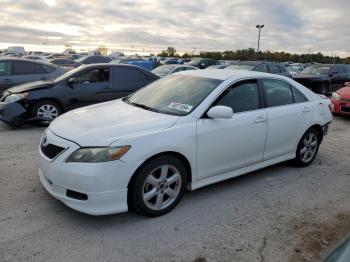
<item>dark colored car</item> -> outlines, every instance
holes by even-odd
[[[309,65],[298,74],[297,74],[292,78],[296,81],[307,87],[317,93],[323,94],[327,94],[332,91],[336,90],[341,87],[342,87],[344,83],[350,81],[350,66],[341,64],[317,64],[313,65]]]
[[[287,77],[291,77],[291,75],[287,70],[283,64],[277,62],[257,61],[239,61],[226,67],[225,69],[240,70],[256,71],[287,76]]]
[[[109,57],[104,56],[100,55],[94,55],[90,56],[85,56],[78,59],[75,61],[81,64],[87,64],[104,63],[108,63],[112,61],[113,60]]]
[[[48,80],[53,79],[58,77],[67,71],[55,65],[50,64],[32,60],[25,59],[11,58],[2,58],[0,61],[0,93],[13,86],[25,83],[41,80]]]
[[[191,60],[188,64],[189,65],[196,67],[200,69],[204,69],[212,65],[216,65],[217,64],[217,60],[213,59],[206,59],[199,58]]]
[[[58,59],[53,59],[49,61],[52,64],[54,64],[62,67],[75,68],[81,65],[81,64],[75,61],[69,59],[61,58],[56,58]]]
[[[139,67],[127,65],[99,64],[81,66],[66,73],[53,81],[39,81],[21,85],[11,88],[0,95],[0,120],[12,126],[17,126],[26,122],[34,120],[41,124],[46,125],[61,114],[67,111],[92,104],[120,98],[125,96],[158,79],[158,77],[152,73]]]

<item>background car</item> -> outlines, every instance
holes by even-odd
[[[327,94],[332,91],[342,87],[345,82],[350,81],[350,66],[341,64],[317,64],[313,65],[310,65],[305,68],[299,73],[292,77],[294,80],[302,84],[317,93],[323,94]]]
[[[227,67],[229,65],[223,64],[219,64],[217,65],[213,65],[206,68],[207,69],[223,69]]]
[[[139,67],[128,65],[98,64],[81,66],[72,70],[51,82],[44,81],[29,83],[11,88],[2,94],[0,100],[0,120],[13,126],[17,126],[28,121],[36,121],[41,124],[46,125],[61,114],[66,111],[96,103],[104,102],[126,96],[146,85],[158,79],[157,76]],[[106,112],[106,114],[113,114],[116,112]]]
[[[218,63],[217,60],[213,59],[209,59],[198,58],[191,60],[188,64],[188,65],[196,67],[200,69],[204,69],[212,65],[216,65]]]
[[[335,114],[350,115],[350,82],[346,82],[344,86],[340,89],[336,91],[332,94],[331,100],[333,104],[332,108],[332,112]]]
[[[292,77],[283,64],[277,62],[257,61],[239,61],[227,66],[226,69],[255,71],[262,72],[263,72],[281,75],[289,77]]]
[[[87,64],[104,63],[108,63],[112,61],[112,58],[106,56],[98,55],[93,55],[89,56],[84,56],[76,60],[77,63],[83,64]]]
[[[47,80],[54,79],[66,72],[66,70],[55,65],[50,64],[32,60],[11,58],[2,58],[0,61],[0,93],[13,86],[25,83],[41,80]]]
[[[285,64],[285,66],[289,73],[293,76],[301,72],[306,66],[305,64],[301,64],[295,63],[291,64],[287,63],[289,64]]]
[[[187,65],[178,65],[174,64],[172,65],[162,65],[154,69],[152,72],[153,73],[160,77],[164,77],[177,72],[189,70],[198,70],[198,68],[196,67],[191,66]]]
[[[70,59],[61,58],[57,58],[55,59],[49,60],[49,63],[54,64],[58,66],[64,67],[72,69],[73,68],[75,68],[81,65],[81,64],[75,61]]]

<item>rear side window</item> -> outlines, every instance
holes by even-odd
[[[22,62],[14,62],[13,69],[13,75],[25,75],[42,74],[46,74],[46,72],[42,66],[42,65],[34,63]]]
[[[285,105],[289,104],[293,104],[293,95],[289,84],[283,81],[278,80],[274,79],[263,79],[262,81],[267,103],[267,107],[272,107]]]
[[[237,113],[259,109],[260,107],[259,92],[258,85],[256,80],[248,80],[250,81],[245,81],[237,83],[233,86],[227,89],[221,96],[214,104],[215,106],[219,105],[231,107],[233,112]]]
[[[6,76],[10,75],[10,62],[0,62],[0,76]]]
[[[42,66],[47,73],[52,73],[54,70],[55,72],[55,68],[51,66],[44,65]]]
[[[268,72],[268,69],[267,71],[266,65],[262,64],[258,66],[255,70],[255,71],[262,72]]]
[[[294,103],[300,103],[308,101],[305,97],[305,96],[301,94],[301,92],[294,87],[293,86],[291,87],[292,89],[294,99]]]
[[[279,74],[280,72],[279,66],[275,65],[268,65],[269,71],[270,73],[275,74]]]
[[[148,80],[144,73],[136,69],[132,68],[127,68],[119,67],[114,69],[114,74],[113,78],[120,83],[126,82],[139,81],[146,81]]]

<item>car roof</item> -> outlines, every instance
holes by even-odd
[[[19,58],[11,57],[2,57],[1,59],[0,57],[0,62],[3,61],[8,61],[15,62],[13,61],[23,62],[36,63],[34,64],[48,65],[50,66],[60,68],[56,66],[56,65],[48,63],[47,61],[35,60]]]
[[[176,74],[194,76],[198,77],[209,78],[215,79],[224,80],[228,79],[232,77],[239,78],[249,77],[253,78],[264,77],[272,77],[276,78],[285,79],[285,77],[279,75],[253,71],[237,70],[223,69],[208,69],[204,70],[194,70],[182,71]]]

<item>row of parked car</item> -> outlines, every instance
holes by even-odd
[[[36,60],[32,60],[9,57],[0,59],[0,95],[0,120],[15,126],[34,120],[42,124],[47,124],[63,112],[90,104],[102,102],[123,97],[158,79],[177,72],[206,68],[204,70],[217,69],[245,70],[271,73],[290,77],[317,92],[323,94],[343,86],[345,82],[350,81],[349,66],[337,64],[331,65],[308,65],[299,73],[291,76],[282,63],[263,61],[233,61],[218,65],[216,60],[195,58],[188,63],[180,64],[167,64],[161,65],[150,71],[138,66],[127,65],[119,62],[107,63],[102,56],[93,56],[102,59],[92,64],[83,65],[71,70],[51,63],[47,63]],[[333,93],[332,99],[342,101],[340,94],[344,95],[344,91],[337,93]],[[347,113],[348,104],[333,107],[338,112],[342,109]]]

